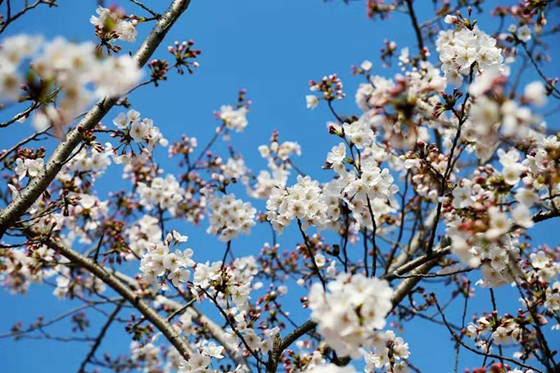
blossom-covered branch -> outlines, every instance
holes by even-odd
[[[80,120],[75,129],[66,134],[63,141],[59,144],[39,175],[22,191],[17,199],[13,201],[4,209],[0,213],[0,237],[2,237],[6,230],[18,219],[22,216],[25,212],[45,190],[56,176],[72,152],[82,140],[82,131],[92,130],[99,122],[118,101],[120,97],[106,97],[96,103],[92,109]],[[169,30],[179,17],[188,7],[190,0],[174,0],[168,9],[157,22],[155,26],[134,55],[134,60],[140,68],[144,66],[161,42]]]

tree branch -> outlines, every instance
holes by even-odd
[[[185,312],[189,313],[195,322],[208,331],[217,342],[224,347],[229,357],[238,365],[244,367],[246,371],[250,371],[249,366],[242,351],[228,342],[228,338],[224,330],[212,320],[201,312],[194,306],[191,306],[186,308]],[[113,274],[121,281],[133,289],[138,289],[139,285],[136,280],[118,271],[112,271]],[[160,297],[165,298],[164,301],[167,306],[174,310],[180,310],[185,306],[174,300],[160,296]],[[155,291],[152,295],[156,296]]]
[[[129,302],[149,321],[156,327],[177,350],[184,359],[188,359],[193,353],[192,348],[181,338],[173,327],[131,289],[121,281],[112,273],[92,260],[73,250],[65,246],[56,239],[52,237],[44,242],[48,247],[56,251],[76,265],[86,270],[98,278]],[[30,229],[26,229],[26,234],[34,239],[38,238]]]

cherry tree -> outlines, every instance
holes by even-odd
[[[311,110],[324,105],[330,113],[323,139],[332,143],[332,151],[320,156],[323,170],[304,170],[296,165],[302,151],[297,138],[285,139],[280,127],[258,150],[267,167],[253,172],[245,161],[252,150],[235,145],[240,132],[250,131],[250,92],[239,91],[237,99],[218,108],[215,135],[202,141],[187,133],[179,139],[166,139],[166,124],[144,116],[133,100],[135,90],[156,90],[170,79],[186,79],[197,70],[200,51],[193,40],[170,43],[163,39],[189,6],[190,0],[172,0],[166,9],[154,9],[137,0],[122,1],[119,5],[100,4],[91,18],[91,41],[83,43],[38,35],[9,33],[10,26],[32,13],[60,5],[54,0],[14,3],[7,0],[0,21],[0,133],[13,144],[0,152],[0,283],[16,297],[32,287],[50,287],[53,297],[68,302],[68,311],[54,318],[21,321],[0,336],[13,339],[38,338],[88,344],[89,349],[77,371],[215,372],[418,372],[414,349],[402,336],[421,322],[446,333],[455,353],[437,357],[458,371],[487,372],[560,372],[558,333],[560,326],[560,247],[532,243],[530,236],[542,234],[542,223],[560,217],[560,140],[553,122],[560,98],[557,78],[548,75],[548,44],[558,41],[557,0],[525,0],[513,5],[494,6],[479,0],[365,0],[366,15],[377,23],[404,12],[416,42],[407,48],[387,39],[381,47],[381,62],[357,61],[350,71],[359,82],[352,114],[339,110],[339,101],[348,100],[339,74],[311,78],[308,95],[301,100]],[[211,262],[199,258],[206,247],[190,247],[185,233],[195,225],[218,239]],[[113,168],[123,175],[128,187],[102,195],[98,181]],[[113,352],[106,336],[110,326],[127,332],[129,351]],[[72,330],[64,335],[53,334],[49,327],[69,320]],[[162,150],[178,165],[179,172],[165,172]],[[476,20],[483,16],[495,18],[496,29],[482,29]],[[236,241],[249,242],[251,255],[235,255]],[[416,8],[433,4],[432,18],[419,19]],[[476,366],[460,366],[460,355],[478,356]],[[262,225],[271,233],[265,241],[251,233]],[[31,134],[22,139],[13,134],[24,125]],[[484,296],[490,299],[482,309],[471,306]],[[103,323],[90,323],[90,314],[102,315]],[[498,305],[496,293],[513,299]],[[396,75],[387,74],[388,66],[399,67]],[[227,142],[228,152],[220,152],[219,142]]]

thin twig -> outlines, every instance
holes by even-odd
[[[525,42],[521,42],[521,44],[526,54],[539,75],[544,81],[548,86],[548,89],[552,92],[556,93],[557,94],[552,96],[559,99],[560,90],[559,90],[551,83],[549,79],[544,73],[538,65],[538,64],[534,58],[531,51],[528,49]]]
[[[46,4],[50,7],[57,6],[56,1],[46,0],[38,0],[32,4],[25,7],[17,13],[12,16],[11,14],[10,1],[7,2],[8,6],[8,15],[5,22],[0,26],[0,34],[13,22],[22,16],[29,11],[41,4]]]
[[[417,18],[413,7],[412,0],[406,0],[406,3],[413,26],[415,32],[418,45],[419,53],[422,59],[425,60],[426,58],[424,51],[424,43],[420,26],[419,26]]]
[[[5,122],[0,122],[0,127],[6,127],[14,123],[22,118],[29,116],[29,114],[40,106],[40,104],[36,102],[33,102],[28,108],[21,112],[17,114],[9,120]]]
[[[94,344],[85,358],[82,362],[78,370],[78,373],[85,373],[85,368],[86,366],[94,356],[102,341],[103,340],[108,329],[113,322],[120,311],[124,303],[121,301],[114,310],[109,316],[107,320],[101,329],[99,334],[96,338]]]
[[[315,258],[310,245],[306,234],[303,229],[302,224],[300,219],[298,218],[297,220],[299,229],[304,239],[304,243],[306,248],[307,248],[308,254],[311,260],[316,273],[323,287],[323,289],[326,289],[326,282],[322,275],[318,266],[315,260]]]
[[[172,319],[177,315],[181,313],[194,304],[196,300],[196,298],[194,298],[182,307],[177,309],[170,314],[167,318],[167,322],[171,322]]]
[[[162,15],[154,11],[139,1],[137,0],[128,0],[131,1],[133,3],[137,5],[149,13],[157,19],[160,19],[158,18]]]
[[[10,154],[29,142],[36,140],[40,135],[44,134],[50,130],[52,126],[49,126],[43,130],[36,132],[28,137],[20,141],[9,149],[2,152],[0,156],[0,162],[1,162]]]
[[[455,341],[468,350],[482,356],[492,357],[493,358],[498,359],[502,358],[504,360],[515,364],[522,367],[533,370],[540,373],[544,373],[542,371],[534,367],[525,364],[520,361],[513,359],[505,357],[479,351],[463,342],[450,327],[444,314],[434,294],[431,294],[437,309],[440,314],[445,325],[451,335],[455,340]]]

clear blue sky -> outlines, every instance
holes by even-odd
[[[192,38],[203,52],[199,59],[200,67],[194,75],[178,76],[174,74],[158,88],[146,87],[133,94],[131,100],[134,108],[153,120],[169,140],[179,139],[182,133],[197,137],[202,145],[213,134],[216,123],[212,113],[222,105],[235,103],[238,89],[246,88],[253,103],[249,117],[249,125],[243,134],[232,134],[232,140],[237,150],[243,150],[247,164],[255,171],[265,167],[256,147],[267,142],[273,130],[279,129],[282,140],[295,140],[302,146],[303,154],[297,161],[298,166],[321,181],[327,180],[332,173],[320,170],[327,152],[337,142],[326,133],[326,120],[332,120],[324,105],[313,111],[306,109],[304,96],[308,93],[308,81],[336,71],[343,80],[348,97],[344,102],[335,104],[341,113],[357,113],[353,97],[360,79],[350,76],[350,66],[359,64],[365,59],[372,60],[375,74],[393,76],[394,70],[380,69],[379,51],[385,39],[395,40],[401,47],[408,46],[415,50],[416,38],[406,15],[394,15],[390,21],[372,21],[365,18],[365,1],[356,1],[346,5],[339,1],[324,3],[318,0],[193,0],[190,8],[168,35],[155,57],[167,57],[166,46],[176,40],[180,41]],[[83,344],[28,340],[16,342],[0,338],[0,372],[75,372],[89,348]],[[5,34],[9,35],[23,32],[44,34],[49,39],[59,35],[79,41],[95,40],[89,18],[95,11],[97,1],[91,0],[59,0],[60,7],[53,9],[41,8],[13,24]],[[410,344],[412,361],[426,372],[449,372],[454,364],[453,345],[446,330],[416,320],[417,325],[408,327],[402,335]],[[51,318],[72,307],[71,303],[59,301],[50,294],[51,290],[34,286],[26,297],[15,297],[0,291],[0,334],[17,322],[31,323],[38,314]],[[219,241],[204,234],[207,225],[204,221],[201,227],[183,226],[182,232],[188,235],[197,260],[221,258],[223,246]],[[268,227],[256,227],[254,236],[234,242],[235,254],[257,253],[263,241],[270,239]],[[120,327],[114,326],[100,351],[127,352],[129,340]],[[4,148],[30,131],[29,124],[23,124],[16,130],[4,131],[0,137],[0,148]],[[508,305],[509,312],[516,312],[517,295],[509,289],[500,289],[497,294],[499,304]],[[554,222],[549,222],[534,241],[559,244],[558,235],[553,233]],[[120,178],[117,166],[113,172],[99,181],[100,193],[106,193]],[[480,366],[482,359],[468,352],[461,351],[461,368]],[[431,0],[415,1],[420,21],[431,17]],[[471,304],[469,315],[477,309],[490,309],[487,291],[478,291],[481,299]],[[160,153],[163,167],[170,172],[176,171],[175,164]],[[483,16],[480,27],[492,31],[497,23]],[[118,3],[128,11],[144,14],[131,3],[123,0]],[[288,231],[281,239],[285,247],[297,239]],[[52,329],[53,334],[67,334],[68,324]],[[152,1],[147,3],[158,9],[169,1]],[[146,34],[150,26],[141,25],[139,39]],[[120,109],[112,111],[104,122],[108,124]],[[295,317],[303,321],[307,312],[295,313]],[[449,312],[452,318],[460,311],[453,307]],[[95,323],[90,334],[96,335],[98,327]],[[293,312],[299,308],[294,296]],[[120,43],[125,48],[135,49],[129,44]],[[119,187],[126,188],[127,184],[119,181]]]

